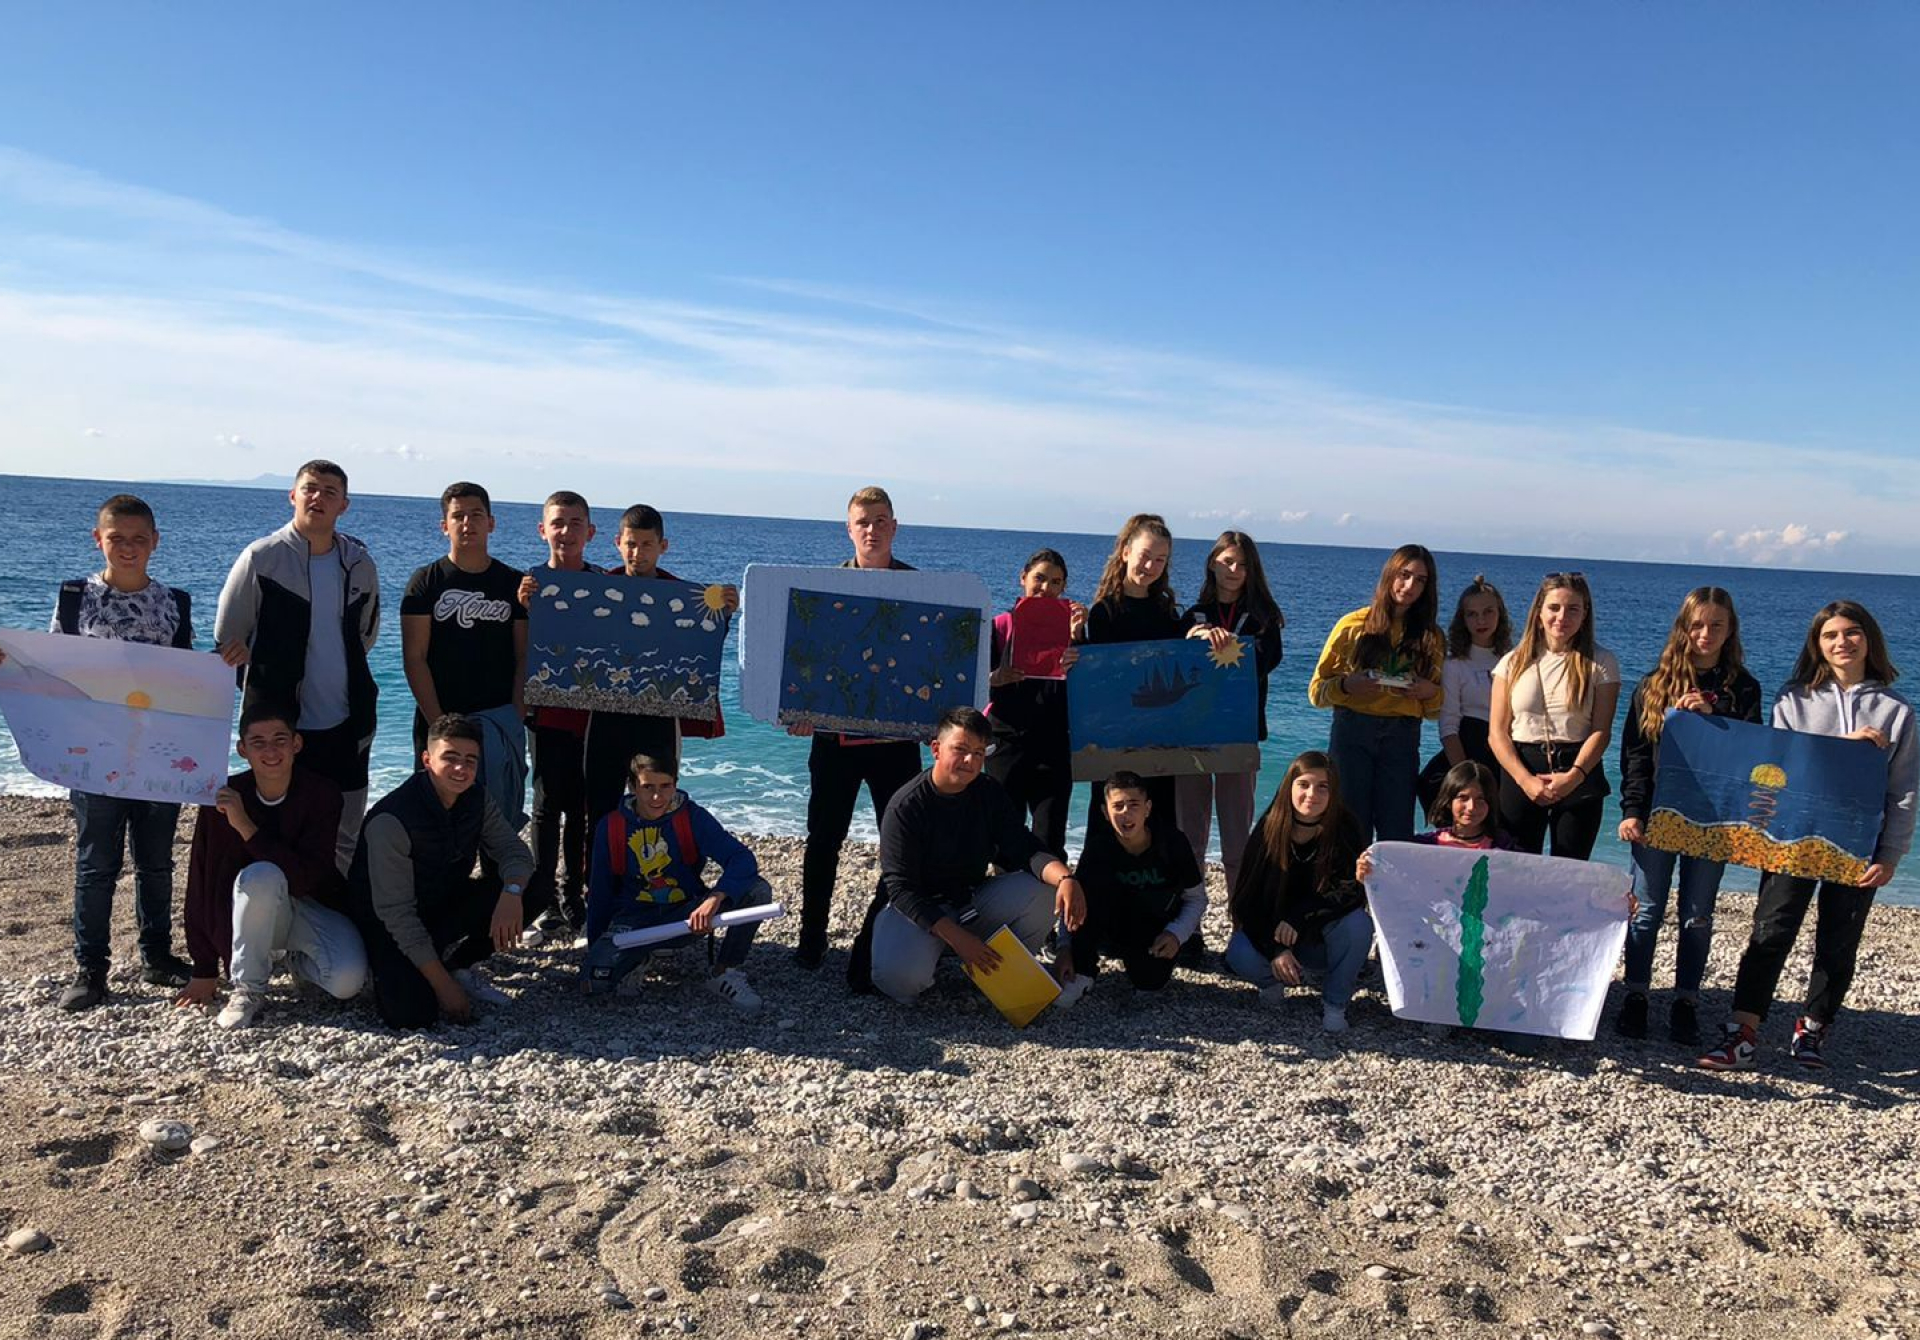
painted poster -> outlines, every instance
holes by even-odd
[[[1883,816],[1886,782],[1885,756],[1872,742],[1807,734],[1692,712],[1669,711],[1662,730],[1655,793],[1646,829],[1647,844],[1662,850],[1799,876],[1858,885],[1873,857]]]
[[[1625,942],[1630,876],[1618,867],[1531,854],[1385,842],[1372,847],[1373,870],[1365,888],[1392,1012],[1402,1019],[1583,1040],[1594,1038],[1613,973]]]
[[[1251,639],[1237,638],[1217,649],[1206,639],[1179,639],[1084,646],[1066,681],[1074,780],[1103,780],[1116,769],[1128,769],[1147,776],[1253,771],[1258,767],[1257,677]]]
[[[25,767],[41,780],[80,791],[122,798],[208,805],[227,778],[234,717],[235,677],[233,669],[208,653],[115,640],[0,629],[0,707]]]
[[[1065,676],[1062,660],[1070,641],[1071,604],[1065,599],[1027,596],[1019,599],[1012,610],[1009,664],[1029,678],[1061,679]]]
[[[526,704],[567,708],[712,721],[719,713],[721,664],[729,622],[725,586],[584,572],[560,573],[544,567],[532,570],[539,583],[529,610]]]
[[[751,565],[744,574],[741,693],[745,709],[761,720],[784,725],[806,723],[822,729],[875,738],[930,739],[939,714],[956,705],[985,706],[990,654],[988,599],[984,584],[972,574]]]

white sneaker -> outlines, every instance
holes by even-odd
[[[1052,1006],[1057,1010],[1069,1010],[1085,996],[1092,986],[1092,978],[1084,974],[1077,974],[1073,979],[1060,985],[1060,991]]]
[[[473,968],[466,968],[455,971],[451,974],[474,1003],[492,1005],[507,1005],[513,1003],[513,998],[490,983]]]
[[[519,942],[522,948],[538,948],[544,946],[548,940],[548,935],[539,922],[535,921],[527,925],[521,933]]]
[[[1338,1008],[1328,1005],[1323,1005],[1323,1030],[1329,1033],[1338,1033],[1346,1031],[1349,1026],[1344,1008]]]
[[[732,968],[706,979],[705,990],[729,1002],[742,1015],[754,1015],[762,1008],[762,999],[753,989],[741,970]]]
[[[266,1003],[264,994],[244,987],[236,987],[214,1021],[220,1028],[230,1030],[250,1027]]]

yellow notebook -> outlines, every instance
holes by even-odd
[[[1015,1027],[1023,1028],[1045,1009],[1060,993],[1059,985],[1008,926],[1004,926],[985,942],[1000,955],[1000,966],[989,973],[979,973],[969,966],[965,969],[976,985]]]

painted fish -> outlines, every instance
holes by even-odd
[[[184,773],[191,773],[198,769],[198,762],[189,756],[182,756],[171,761],[171,767]]]

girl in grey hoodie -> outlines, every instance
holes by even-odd
[[[1913,706],[1889,686],[1898,677],[1877,621],[1858,603],[1841,599],[1824,606],[1815,616],[1793,672],[1773,708],[1773,726],[1802,732],[1869,741],[1880,749],[1885,769],[1885,802],[1875,852],[1858,886],[1768,872],[1761,882],[1750,941],[1742,957],[1735,988],[1734,1011],[1721,1045],[1700,1058],[1700,1066],[1718,1071],[1753,1067],[1757,1030],[1771,1004],[1784,963],[1817,890],[1819,907],[1813,959],[1804,1012],[1796,1021],[1789,1055],[1805,1067],[1825,1068],[1824,1045],[1853,975],[1857,953],[1875,891],[1890,881],[1911,844],[1916,820],[1916,790],[1920,785],[1920,749]]]

